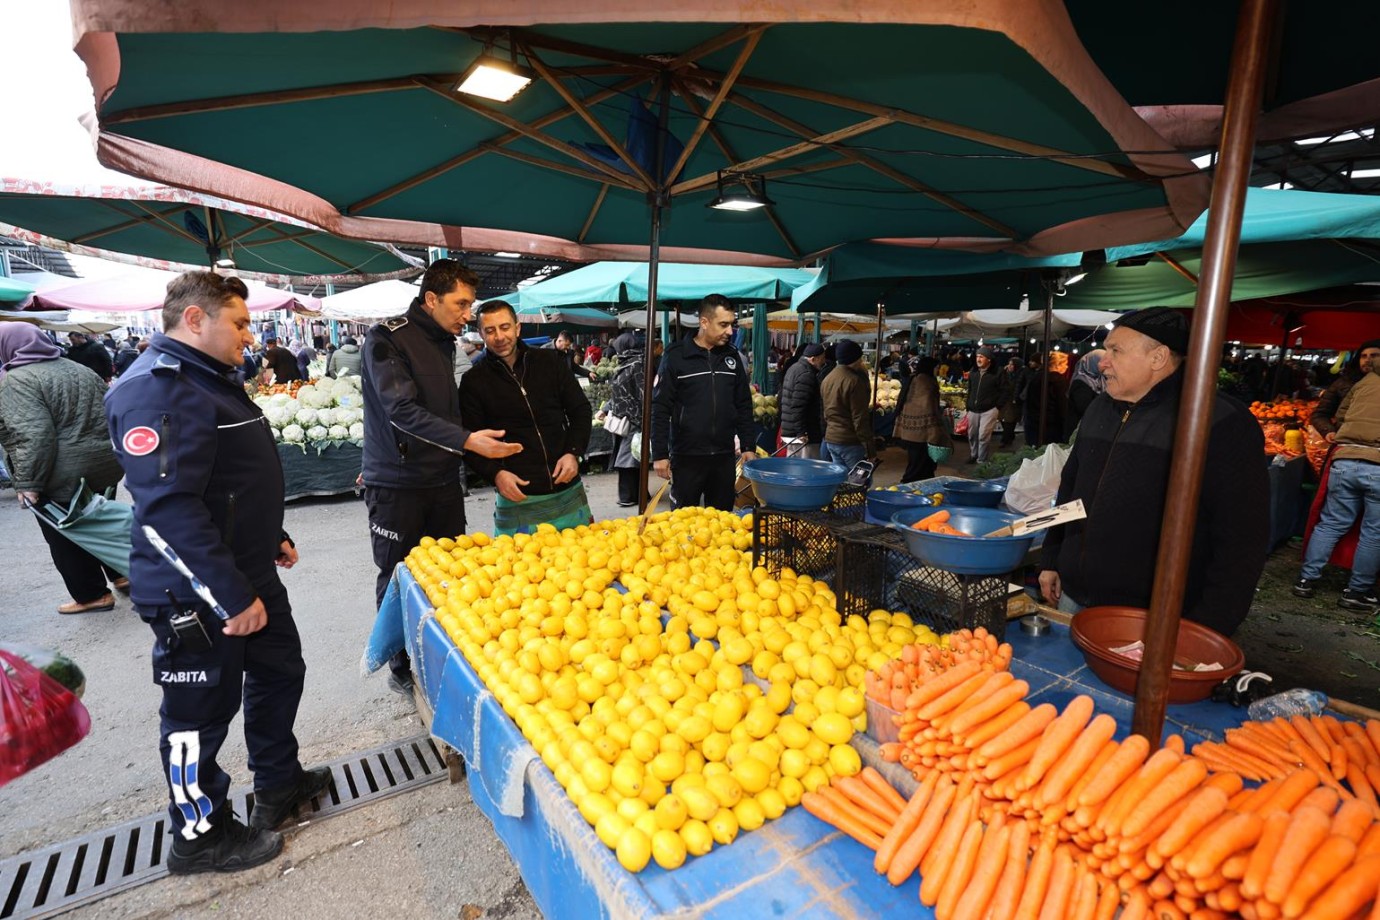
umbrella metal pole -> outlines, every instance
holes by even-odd
[[[642,413],[642,437],[639,468],[639,511],[645,513],[649,495],[648,480],[651,466],[652,406],[653,389],[657,370],[654,364],[654,342],[660,249],[660,237],[663,203],[668,197],[664,164],[670,88],[669,80],[661,82],[656,147],[654,180],[657,186],[649,195],[651,207],[651,224],[648,269],[648,293],[644,350],[644,383]]]
[[[1043,336],[1043,346],[1040,382],[1041,386],[1039,420],[1039,428],[1036,441],[1044,445],[1047,428],[1047,421],[1049,394],[1050,352],[1050,342],[1052,331],[1052,315],[1054,299],[1054,291],[1052,286],[1048,286],[1046,308],[1044,313]],[[1027,443],[1031,442],[1027,431]]]
[[[1279,8],[1277,0],[1243,0],[1238,18],[1225,103],[1220,154],[1214,180],[1180,408],[1172,456],[1150,605],[1144,635],[1143,661],[1137,683],[1132,731],[1147,738],[1155,748],[1160,744],[1196,520],[1215,398],[1217,368],[1228,315],[1231,289],[1273,27]]]
[[[873,388],[872,411],[876,411],[878,406],[880,375],[880,366],[884,336],[885,307],[883,302],[878,302],[877,307],[877,326],[876,349],[873,372]]]

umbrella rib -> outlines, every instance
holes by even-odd
[[[801,250],[792,237],[773,208],[765,208],[767,217],[793,257],[797,258],[801,257]],[[697,99],[684,80],[672,77],[673,86],[692,113],[703,119],[704,113]],[[740,159],[712,120],[705,119],[705,123],[709,124],[708,133],[728,162],[736,162]]]
[[[610,186],[605,182],[601,186],[597,197],[576,240],[579,243],[583,243],[590,230],[595,219],[604,201]]]
[[[564,173],[603,185],[612,184],[610,178],[602,173],[597,173],[569,164],[561,163],[518,151],[500,147],[493,143],[487,141],[476,148],[479,152],[485,152],[519,161],[543,168]],[[643,192],[647,191],[633,184],[624,177],[626,181],[618,184],[632,191]]]
[[[761,40],[764,30],[759,30],[748,34],[738,55],[708,106],[700,115],[694,131],[684,146],[674,165],[665,175],[670,178],[677,177],[697,147],[728,95]]]
[[[289,237],[282,240],[262,241],[258,243],[246,244],[244,248],[278,242],[286,242],[293,243],[326,260],[348,270],[353,270],[356,266],[323,250],[301,238]]]
[[[94,231],[71,238],[68,242],[78,245],[82,245],[108,235],[142,224],[148,224],[153,218],[146,213],[131,216],[129,212],[117,206],[115,201],[103,199],[93,199],[101,205],[124,217],[131,218],[122,223]],[[185,209],[189,206],[184,205],[172,213]]]
[[[1017,239],[1021,237],[1015,230],[912,177],[906,175],[861,152],[842,147],[834,148],[838,153],[858,164],[873,170],[902,185],[925,195],[935,201],[984,225],[1010,239]],[[732,100],[735,104],[773,123],[806,137],[817,134],[808,127],[734,92]]]
[[[427,89],[447,100],[485,118],[492,120],[541,144],[579,161],[608,176],[608,181],[638,191],[646,190],[634,184],[630,178],[613,167],[572,145],[557,140],[517,119],[462,97],[458,94],[451,92],[448,84],[439,84],[427,77],[418,77],[417,85]]]
[[[1155,256],[1159,258],[1167,264],[1177,273],[1196,286],[1200,283],[1197,276],[1176,260],[1163,251],[1155,251]]]
[[[823,134],[805,134],[806,140],[747,160],[734,163],[727,169],[736,172],[755,172],[758,168],[799,155],[815,152],[821,147],[831,148],[843,140],[880,129],[894,123],[892,117],[880,116]],[[671,188],[672,195],[684,194],[714,185],[717,180],[717,174],[706,174],[678,183]]]
[[[1009,151],[1051,160],[1081,169],[1135,181],[1148,181],[1151,177],[1139,168],[1092,158],[1080,157],[1067,151],[1009,137],[899,109],[891,108],[827,92],[785,84],[754,77],[740,76],[736,82],[740,86],[836,106],[874,116],[887,115],[908,126],[928,130]],[[726,75],[701,69],[697,74],[711,80],[722,80]],[[1174,151],[1164,151],[1168,155]]]
[[[477,147],[346,207],[343,214],[355,214],[393,197],[475,159],[487,152],[497,152],[496,148],[514,142],[525,135],[517,131],[511,131],[482,147]],[[638,76],[621,82],[612,88],[601,90],[588,97],[587,104],[593,105],[647,82],[648,76]],[[573,111],[561,109],[541,117],[531,123],[531,128],[540,129],[573,115]]]
[[[590,112],[579,98],[569,90],[534,52],[532,48],[518,43],[529,64],[543,77],[566,103],[614,152],[622,161],[643,183],[645,190],[650,190],[657,184],[647,172],[613,136],[609,130]]]
[[[278,233],[280,239],[289,238],[288,234],[277,230],[273,225],[275,221],[265,218],[250,218],[251,223],[249,227],[234,236],[223,241],[226,246],[238,243],[241,239],[262,229],[267,229],[271,232]],[[279,241],[276,239],[265,242],[274,242]]]
[[[189,114],[199,114],[268,105],[337,98],[347,96],[415,89],[417,85],[415,77],[405,77],[245,94],[136,107],[102,116],[101,123],[106,127],[135,122]],[[450,79],[455,79],[459,75],[450,75]]]
[[[187,231],[168,220],[163,214],[152,210],[140,202],[134,201],[133,206],[146,213],[152,221],[161,224],[171,232],[199,246],[204,246],[205,244]],[[176,209],[171,213],[180,213],[188,209],[186,205]]]
[[[808,174],[852,165],[854,161],[844,158],[838,158],[807,164],[803,164],[766,171],[759,174],[764,178],[770,180]]]

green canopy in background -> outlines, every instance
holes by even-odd
[[[618,330],[618,318],[607,311],[586,307],[568,307],[545,309],[533,307],[515,308],[517,319],[529,332],[554,335],[560,332],[593,332]],[[513,296],[494,298],[513,304]]]
[[[648,265],[644,262],[598,262],[520,289],[501,298],[523,311],[596,305],[617,310],[625,310],[644,305],[648,298]],[[796,289],[814,279],[815,274],[812,270],[762,268],[750,266],[663,263],[659,266],[658,303],[697,301],[710,294],[718,293],[737,303],[758,303],[785,300]]]
[[[0,277],[0,303],[15,304],[25,301],[35,292],[36,288],[31,285],[6,277]]]

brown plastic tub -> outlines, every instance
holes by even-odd
[[[1086,608],[1071,619],[1072,642],[1083,652],[1088,668],[1106,684],[1128,695],[1134,695],[1140,666],[1140,661],[1109,651],[1143,639],[1146,611],[1138,608],[1111,606]],[[1181,620],[1175,652],[1175,661],[1190,663],[1220,662],[1223,668],[1209,671],[1173,670],[1168,695],[1168,703],[1191,703],[1207,698],[1215,685],[1237,673],[1244,667],[1245,659],[1241,649],[1227,637],[1211,629],[1188,620]]]

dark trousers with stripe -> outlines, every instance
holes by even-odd
[[[735,497],[735,468],[738,455],[731,453],[706,455],[680,455],[671,457],[672,481],[670,491],[674,507],[703,506],[731,512]]]
[[[174,611],[168,606],[138,609],[155,634],[153,657],[154,680],[164,688],[160,713],[160,753],[171,796],[171,832],[190,841],[212,828],[211,818],[225,802],[231,779],[216,759],[233,719],[243,704],[245,741],[256,790],[274,789],[296,781],[301,771],[294,725],[304,685],[305,668],[299,635],[285,588],[279,583],[261,594],[269,619],[264,629],[243,638],[223,635],[223,621],[203,607],[199,610],[212,647],[191,653],[179,644],[168,622]]]

